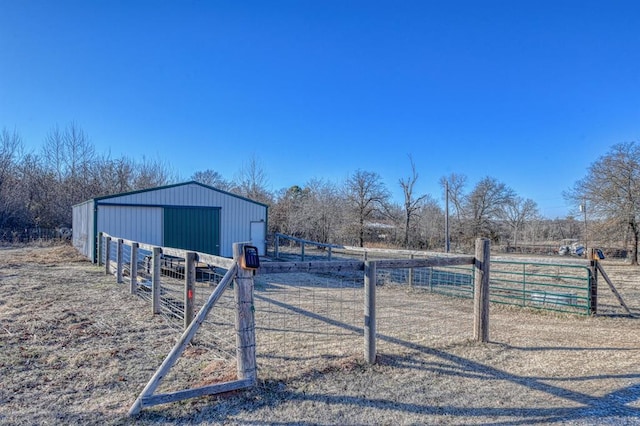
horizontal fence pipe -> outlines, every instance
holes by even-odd
[[[441,267],[463,265],[472,265],[474,262],[474,256],[460,256],[458,257],[435,257],[420,259],[386,259],[377,261],[377,269],[412,268]]]
[[[282,262],[262,263],[260,267],[257,271],[258,274],[283,273],[306,272],[329,272],[333,271],[337,272],[344,271],[360,271],[364,270],[364,262],[360,261],[334,261],[330,262],[322,261],[315,261],[313,262]]]
[[[334,244],[324,243],[317,242],[300,238],[278,233],[275,233],[275,240],[279,245],[280,239],[284,239],[300,243],[304,243],[312,245],[319,247],[332,248],[344,248],[344,246]]]
[[[220,267],[224,269],[230,269],[236,263],[231,259],[226,258],[209,254],[198,253],[198,261],[206,264],[215,266]]]

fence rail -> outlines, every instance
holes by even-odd
[[[120,284],[129,279],[136,294],[142,293],[151,300],[154,314],[166,308],[184,321],[185,330],[175,351],[184,351],[186,341],[191,345],[209,344],[203,351],[235,356],[237,379],[230,384],[222,383],[203,389],[165,391],[154,396],[155,384],[143,392],[130,412],[134,414],[146,406],[214,392],[246,387],[255,382],[257,374],[280,374],[284,371],[299,372],[320,367],[322,363],[364,356],[365,362],[374,363],[380,350],[387,351],[392,347],[432,341],[425,333],[433,333],[439,339],[456,339],[447,330],[447,323],[467,324],[474,340],[484,342],[489,340],[489,300],[538,307],[551,304],[558,309],[569,308],[583,312],[594,312],[589,286],[593,286],[592,268],[555,264],[533,264],[489,260],[489,240],[478,239],[474,256],[436,256],[404,258],[383,258],[385,251],[376,252],[377,259],[365,252],[367,259],[278,262],[264,261],[255,271],[241,268],[242,244],[234,244],[234,260],[170,248],[149,246],[105,235],[100,238],[100,260],[104,263],[105,271],[115,275]],[[205,335],[195,343],[191,340],[200,324],[214,330],[227,330],[212,338]],[[451,315],[444,320],[440,310],[447,312],[447,301],[435,293],[454,295],[473,302],[452,302]],[[172,351],[152,380],[164,377],[167,368],[171,368],[179,356]],[[224,289],[235,279],[233,299]],[[196,295],[209,295],[201,305],[192,301]],[[191,320],[188,312],[199,306],[198,314]],[[297,365],[295,369],[283,367],[281,363]]]
[[[591,287],[592,273],[589,267],[581,265],[546,263],[537,263],[494,260],[492,264],[492,275],[490,287],[492,302],[554,311],[572,313],[591,314]]]
[[[354,258],[380,260],[377,270],[378,283],[390,285],[408,285],[415,288],[445,295],[473,299],[474,267],[454,264],[465,256],[446,255],[412,250],[393,250],[321,244],[277,233],[274,242],[274,254],[281,259],[314,259],[339,259],[334,261],[343,261]],[[491,259],[490,299],[493,303],[531,308],[541,310],[589,315],[596,312],[592,281],[596,279],[593,269],[588,266],[568,263],[513,261]],[[402,261],[421,259],[426,263],[422,265],[413,262],[413,268],[403,267]],[[437,258],[440,264],[427,264]]]

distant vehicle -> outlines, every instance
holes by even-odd
[[[578,242],[574,242],[567,245],[561,245],[558,251],[559,255],[570,255],[582,257],[585,253],[585,249],[584,245]]]

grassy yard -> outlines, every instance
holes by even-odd
[[[254,389],[153,407],[133,419],[126,416],[130,406],[178,338],[180,333],[160,316],[152,316],[147,302],[129,294],[126,285],[116,285],[114,278],[77,255],[70,246],[0,248],[0,424],[278,424],[282,425],[349,424],[640,424],[640,319],[617,316],[590,317],[554,314],[497,306],[491,308],[490,344],[478,344],[470,341],[472,305],[466,300],[434,295],[424,296],[420,311],[429,313],[417,320],[401,311],[419,298],[416,294],[383,287],[378,295],[394,301],[382,319],[395,322],[395,326],[381,324],[378,364],[364,364],[358,344],[349,355],[328,363],[305,359],[304,368],[292,361],[264,368]],[[633,312],[640,313],[640,269],[618,264],[607,270]],[[607,294],[608,288],[602,287],[603,302],[615,306]],[[258,321],[266,314],[261,311],[255,316]],[[202,374],[212,374],[205,365]],[[291,285],[282,278],[281,286]]]

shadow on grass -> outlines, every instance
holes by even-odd
[[[543,424],[557,422],[585,422],[596,424],[607,418],[626,424],[640,424],[640,409],[628,405],[640,401],[640,374],[605,375],[563,378],[521,376],[447,352],[386,335],[377,334],[379,340],[406,348],[418,353],[440,359],[442,362],[428,362],[411,355],[379,355],[379,363],[401,369],[416,369],[442,376],[452,376],[479,380],[508,382],[529,390],[539,391],[581,406],[574,407],[529,408],[525,407],[468,407],[452,405],[439,405],[404,403],[395,399],[376,398],[303,392],[288,389],[282,382],[268,382],[230,402],[219,399],[216,403],[227,404],[224,413],[218,412],[217,405],[201,408],[200,418],[209,421],[233,422],[236,415],[266,408],[273,412],[283,403],[310,402],[360,409],[371,409],[373,417],[379,410],[425,416],[446,416],[446,420],[459,424],[470,418],[480,422],[487,420],[484,424],[511,425]],[[619,379],[636,380],[636,384],[620,388],[603,396],[595,396],[554,385],[549,382],[577,382],[608,379]],[[364,329],[283,302],[256,295],[258,299],[361,335]],[[503,345],[507,350],[528,351],[558,350],[563,351],[598,350],[606,351],[637,350],[630,348],[533,347],[516,347]],[[143,414],[141,419],[151,423],[171,421],[178,422],[192,422],[194,417],[190,415],[172,417],[170,413],[158,413],[148,412]],[[280,422],[269,419],[266,423],[273,425],[309,425],[315,423],[296,420]],[[238,419],[241,424],[266,424],[264,420]],[[506,420],[495,421],[498,417]],[[490,344],[502,345],[496,342]]]
[[[541,392],[582,405],[581,407],[554,408],[495,408],[491,407],[479,408],[406,404],[393,400],[361,398],[341,395],[337,396],[293,393],[282,395],[284,400],[304,400],[389,410],[404,411],[410,413],[486,418],[505,417],[513,418],[504,424],[531,424],[564,421],[596,421],[603,417],[621,417],[640,422],[640,408],[631,407],[627,405],[640,400],[640,383],[618,389],[603,396],[594,396],[557,386],[548,382],[580,382],[590,380],[625,379],[629,380],[640,379],[640,374],[605,375],[565,378],[521,376],[437,349],[396,338],[392,336],[377,334],[379,340],[398,345],[443,360],[443,363],[426,363],[408,356],[383,356],[384,362],[391,363],[397,368],[421,369],[431,371],[435,374],[465,377],[483,380],[499,380],[513,383],[528,389]],[[275,304],[298,313],[359,334],[363,333],[363,329],[289,304],[263,297],[263,301]],[[503,344],[506,349],[524,351],[545,351],[549,350],[570,351],[592,350],[605,351],[633,351],[639,349],[633,348],[532,347],[515,347]]]

